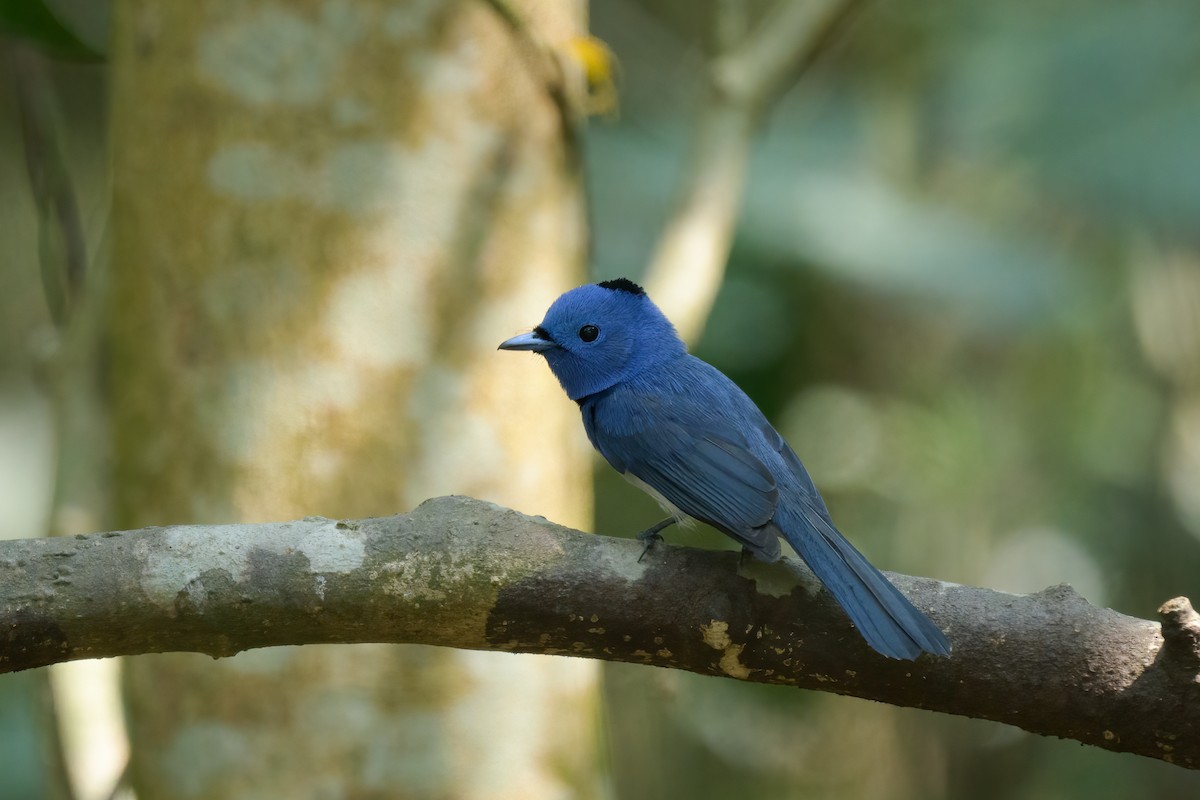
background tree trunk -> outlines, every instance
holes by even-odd
[[[585,235],[580,194],[562,123],[530,41],[556,43],[581,30],[583,3],[513,3],[529,40],[485,3],[161,3],[127,0],[117,5],[113,59],[114,236],[111,397],[118,525],[284,519],[309,513],[338,517],[388,514],[442,492],[470,493],[580,526],[591,517],[587,459],[575,414],[541,363],[495,354],[495,344],[533,319],[558,292],[579,280]],[[590,663],[416,648],[356,646],[271,649],[217,662],[199,656],[165,655],[130,660],[125,675],[133,744],[132,781],[140,797],[529,797],[589,794],[593,778],[594,668]]]

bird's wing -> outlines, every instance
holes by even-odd
[[[640,479],[686,514],[717,527],[769,561],[779,556],[779,546],[774,528],[768,525],[774,514],[778,498],[777,484],[767,465],[752,453],[744,436],[732,423],[729,416],[708,412],[685,400],[678,400],[666,408],[658,404],[657,414],[641,414],[634,430],[614,432],[597,425],[594,440],[604,456],[615,467]]]
[[[767,422],[763,420],[761,430],[766,440],[782,458],[788,468],[796,479],[803,493],[801,500],[807,507],[811,508],[829,524],[833,525],[832,519],[821,495],[808,472],[794,451],[776,430]]]

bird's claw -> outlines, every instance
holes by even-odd
[[[637,561],[641,563],[646,554],[651,550],[656,542],[662,541],[664,537],[656,530],[652,528],[638,533],[636,538],[643,543],[644,547]]]
[[[660,532],[670,525],[675,523],[676,519],[672,516],[667,518],[644,530],[638,533],[636,538],[644,544],[643,550],[638,559],[639,564],[646,554],[653,546],[655,542],[664,540]]]

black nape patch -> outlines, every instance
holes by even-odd
[[[636,295],[645,295],[645,291],[641,286],[626,278],[620,278],[598,283],[600,287],[616,291],[621,291]]]

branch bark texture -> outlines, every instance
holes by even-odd
[[[955,647],[953,657],[891,662],[871,652],[806,568],[796,562],[739,564],[738,554],[660,545],[639,563],[639,543],[582,533],[467,497],[430,499],[408,515],[352,521],[312,518],[286,523],[149,528],[73,538],[0,541],[0,673],[76,659],[186,650],[220,657],[265,646],[349,642],[405,642],[484,650],[554,654],[639,663],[767,683],[778,683],[1008,723],[1032,731],[1200,769],[1200,620],[1183,597],[1164,604],[1161,625],[1092,606],[1066,585],[1024,597],[896,574],[892,579],[948,633]]]

